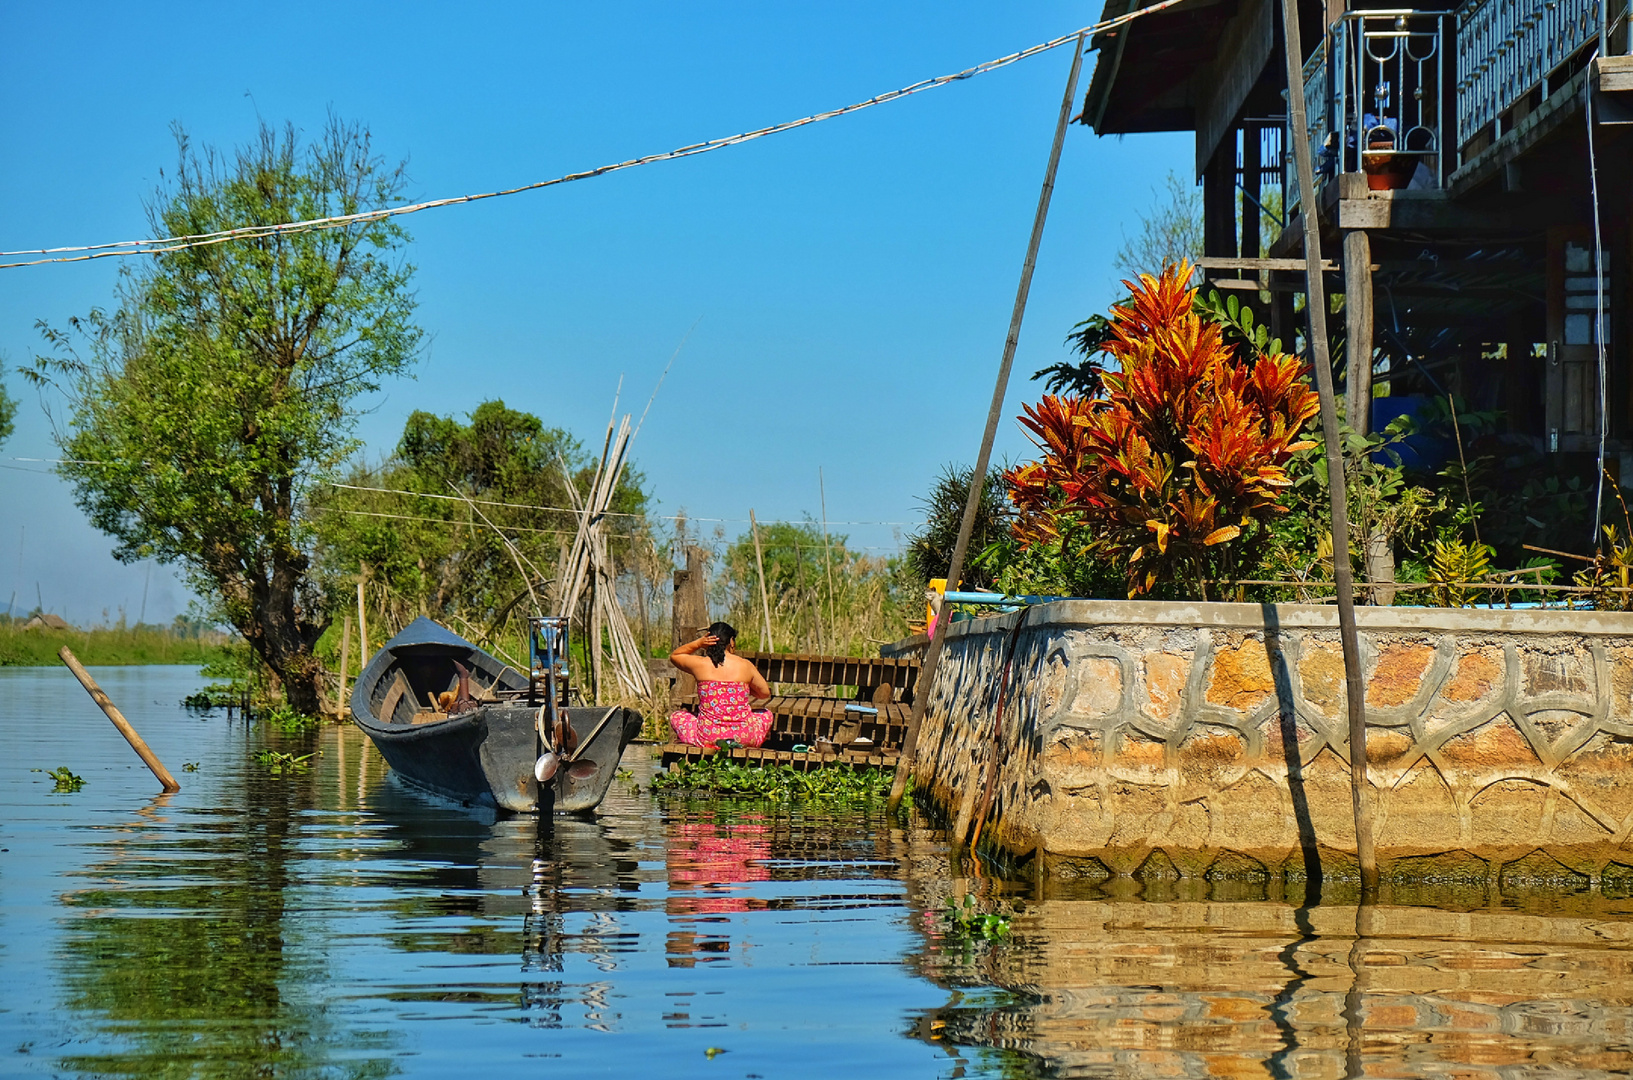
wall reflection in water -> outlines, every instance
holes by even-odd
[[[1010,939],[989,946],[928,935],[924,971],[950,988],[997,986],[1010,993],[970,1002],[959,997],[922,1018],[917,1033],[948,1046],[1000,1048],[1024,1055],[1023,1074],[1057,1077],[1482,1077],[1623,1076],[1633,1067],[1633,923],[1621,904],[1566,904],[1533,895],[1523,907],[1445,908],[1399,905],[1294,907],[1288,903],[1098,897],[1017,900]]]

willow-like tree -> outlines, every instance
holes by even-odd
[[[8,395],[4,385],[0,383],[0,444],[4,444],[13,432],[16,407],[15,401]]]
[[[327,626],[326,604],[311,569],[313,536],[302,512],[309,490],[353,453],[354,399],[410,365],[422,337],[412,320],[411,268],[400,256],[408,237],[393,220],[363,219],[335,227],[174,248],[121,275],[112,310],[96,309],[60,330],[40,324],[51,350],[29,370],[36,384],[54,384],[67,398],[66,424],[56,429],[65,475],[93,524],[116,540],[115,557],[179,564],[195,591],[210,598],[270,670],[292,708],[315,714],[326,705],[322,670],[312,648]],[[178,167],[147,206],[157,236],[184,236],[373,211],[401,202],[405,171],[375,156],[367,130],[332,118],[320,138],[305,143],[294,129],[262,126],[255,141],[229,155],[194,148],[178,130]]]

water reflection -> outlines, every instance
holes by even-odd
[[[1536,1077],[1621,1075],[1633,1069],[1633,901],[1475,886],[1386,892],[1383,905],[1359,913],[1341,882],[1288,894],[1269,882],[1038,883],[993,881],[952,863],[940,834],[866,811],[657,799],[621,780],[596,820],[483,817],[418,794],[390,779],[379,757],[349,728],[296,738],[183,713],[171,704],[193,686],[185,672],[97,672],[166,762],[199,761],[177,797],[148,799],[145,774],[64,672],[0,673],[0,807],[0,1048],[11,1071],[118,1076],[453,1076],[542,1058],[561,1076],[639,1066],[664,1075],[965,1077],[1332,1076]],[[995,943],[946,935],[940,908],[964,890],[1014,914],[1011,936]],[[272,777],[255,759],[262,748],[317,754],[307,774]],[[84,792],[58,797],[27,768],[63,764],[88,777]]]
[[[0,723],[0,761],[71,765],[89,781],[76,797],[54,797],[21,766],[0,769],[0,950],[10,971],[41,971],[39,984],[0,979],[0,1038],[15,1062],[56,1074],[218,1076],[260,1073],[293,1076],[468,1075],[473,1069],[543,1058],[564,1075],[606,1071],[615,1061],[644,1061],[666,1075],[826,1076],[839,1069],[935,1076],[940,1052],[900,1033],[910,1017],[934,1003],[939,992],[900,962],[917,942],[903,915],[912,903],[902,853],[922,847],[944,861],[934,833],[905,833],[868,814],[659,799],[620,781],[597,820],[483,817],[417,793],[390,778],[377,754],[347,727],[295,737],[174,708],[192,681],[175,673],[99,671],[98,676],[166,762],[199,761],[174,799],[146,799],[126,749],[64,673],[0,671],[0,697],[28,716],[61,717],[46,733]],[[272,776],[255,758],[260,749],[316,754],[306,774]]]
[[[1604,904],[1548,915],[1497,906],[1465,911],[1399,905],[1299,907],[1267,902],[1153,901],[1105,896],[1020,899],[1011,940],[970,957],[968,947],[928,938],[926,972],[950,987],[984,985],[1009,990],[1009,996],[956,1002],[933,1013],[931,1041],[1015,1051],[1025,1058],[1024,1074],[1056,1077],[1100,1077],[1621,1076],[1633,1068],[1633,924],[1622,907]]]

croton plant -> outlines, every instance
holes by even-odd
[[[1264,535],[1262,526],[1285,510],[1278,501],[1290,482],[1284,469],[1294,453],[1312,446],[1301,433],[1319,407],[1304,364],[1272,343],[1268,349],[1226,342],[1219,322],[1197,311],[1190,264],[1183,262],[1129,283],[1130,300],[1112,308],[1111,335],[1102,348],[1117,364],[1103,374],[1103,397],[1046,396],[1019,419],[1041,451],[1040,459],[1007,471],[1010,498],[1018,510],[1013,532],[1022,545],[1069,545],[1081,556],[1108,559],[1125,570],[1130,597],[1146,594],[1165,581],[1195,585],[1207,597],[1206,582],[1247,563],[1245,548]]]

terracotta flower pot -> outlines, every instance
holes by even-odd
[[[1409,184],[1416,164],[1416,155],[1394,154],[1380,151],[1392,151],[1394,147],[1393,139],[1373,139],[1368,148],[1362,155],[1362,171],[1366,175],[1369,190],[1397,190],[1406,188]]]

